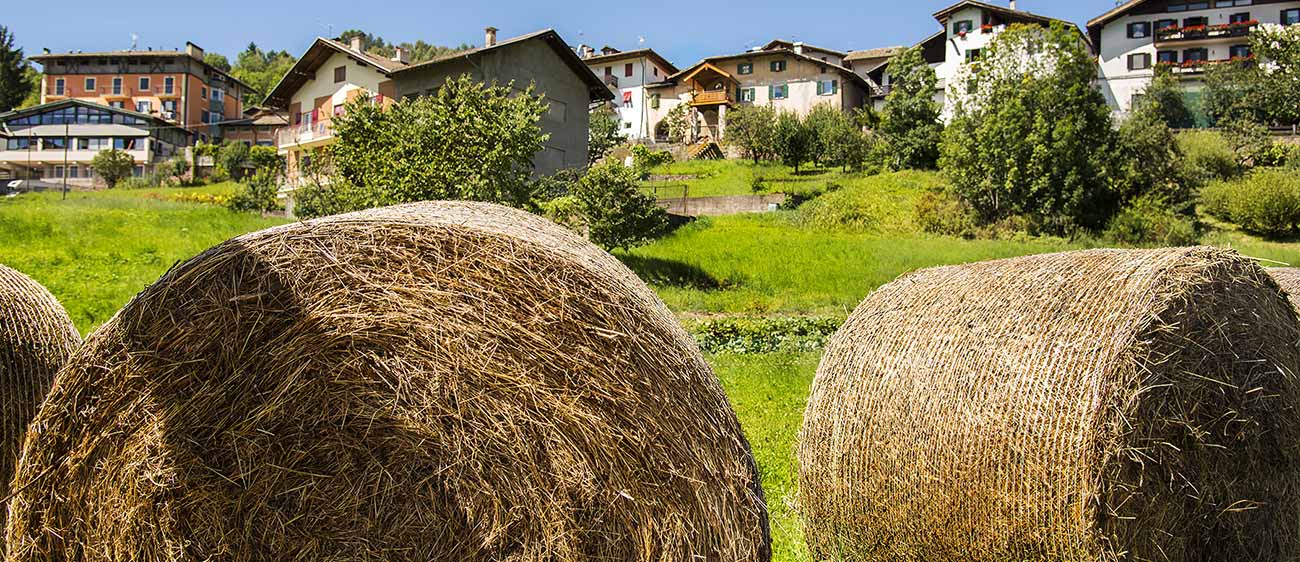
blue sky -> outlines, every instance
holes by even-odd
[[[29,56],[43,49],[97,51],[129,48],[132,33],[139,35],[140,48],[174,49],[191,40],[207,50],[222,53],[231,58],[251,41],[266,49],[284,49],[299,55],[316,36],[358,27],[391,41],[420,40],[442,45],[482,44],[484,26],[499,27],[504,38],[548,27],[556,28],[570,44],[610,45],[623,49],[637,48],[640,40],[682,67],[703,57],[737,52],[779,37],[842,50],[913,44],[939,29],[931,14],[956,0],[875,0],[802,2],[761,0],[746,2],[742,11],[726,0],[640,2],[548,2],[536,0],[440,1],[325,0],[312,2],[231,2],[224,0],[130,4],[83,0],[63,0],[57,3],[12,1],[0,12],[0,25],[8,26]],[[1018,8],[1082,24],[1114,6],[1114,0],[1020,0]],[[1004,6],[1007,0],[991,0]]]

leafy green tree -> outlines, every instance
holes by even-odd
[[[777,116],[775,124],[775,152],[784,164],[793,168],[797,175],[802,164],[810,160],[814,153],[816,142],[816,135],[795,112],[782,111]]]
[[[686,103],[679,103],[669,110],[659,125],[666,130],[669,141],[673,143],[682,143],[686,141],[690,128],[690,120],[688,115],[689,107]]]
[[[1195,117],[1186,103],[1179,78],[1168,69],[1162,66],[1158,66],[1151,84],[1145,89],[1134,111],[1152,113],[1169,127],[1179,129],[1187,129],[1195,127],[1196,123]]]
[[[1205,74],[1204,102],[1207,114],[1216,124],[1244,120],[1267,125],[1291,125],[1300,122],[1300,59],[1300,27],[1265,24],[1251,36],[1251,47],[1254,60],[1208,65]]]
[[[285,165],[284,158],[280,156],[274,147],[266,146],[254,146],[249,149],[248,156],[248,163],[253,169],[258,170],[265,168],[271,168],[277,170],[283,170]]]
[[[1178,214],[1191,216],[1194,212],[1194,182],[1185,176],[1185,168],[1175,133],[1166,122],[1166,116],[1159,104],[1149,103],[1140,105],[1120,126],[1115,154],[1113,178],[1117,197],[1125,202],[1143,198],[1142,209],[1148,209],[1154,205],[1161,205]]]
[[[616,163],[608,163],[591,169],[578,183],[573,194],[577,210],[587,227],[590,240],[608,251],[620,247],[625,250],[645,244],[664,233],[669,225],[666,211],[651,197],[638,191],[635,172]]]
[[[830,104],[819,104],[812,109],[805,121],[806,126],[811,130],[815,138],[814,149],[814,159],[823,165],[842,167],[846,170],[851,167],[859,167],[866,156],[866,152],[869,147],[869,141],[856,123],[854,118]]]
[[[296,62],[296,57],[285,51],[263,51],[254,43],[250,43],[245,50],[237,55],[236,61],[230,72],[233,76],[250,85],[253,89],[245,91],[244,102],[250,105],[260,105],[274,87],[289,71]]]
[[[248,162],[250,150],[248,146],[241,142],[234,142],[228,141],[220,146],[217,157],[217,163],[226,173],[233,180],[240,181],[244,176],[245,171],[244,168],[246,163]]]
[[[943,130],[940,118],[941,107],[934,98],[937,86],[937,74],[924,59],[920,47],[913,47],[900,54],[890,63],[888,68],[893,88],[886,98],[885,104],[881,112],[879,126],[876,130],[881,141],[880,152],[884,165],[893,170],[912,169],[934,169],[939,158],[939,146]]]
[[[113,188],[124,179],[131,176],[134,168],[134,160],[127,152],[114,149],[100,151],[92,160],[91,167],[100,178],[104,180],[109,188]]]
[[[346,106],[344,114],[333,118],[336,141],[329,147],[333,178],[356,192],[345,193],[345,201],[413,202],[427,200],[478,200],[521,206],[530,203],[530,182],[534,156],[542,150],[547,137],[539,124],[548,107],[531,86],[519,94],[509,85],[486,85],[465,75],[448,80],[435,95],[403,100],[386,107],[370,103],[368,99],[359,98]]]
[[[776,142],[775,138],[776,112],[771,106],[746,105],[728,111],[726,124],[725,139],[727,143],[741,150],[744,155],[755,163],[772,158],[775,151]]]
[[[472,49],[472,45],[463,43],[456,47],[449,47],[429,44],[420,39],[415,42],[405,42],[398,44],[389,44],[383,37],[370,34],[358,29],[352,29],[343,32],[338,38],[340,42],[348,44],[353,37],[361,37],[363,49],[368,52],[381,57],[390,58],[394,56],[398,47],[402,48],[409,54],[409,58],[412,63],[424,62]]]
[[[216,53],[209,52],[204,54],[204,58],[203,59],[205,63],[224,72],[230,72],[232,68],[230,63],[226,56]]]
[[[589,125],[588,164],[593,165],[608,155],[613,148],[621,144],[626,140],[621,131],[621,121],[615,112],[607,107],[603,106],[590,112]]]
[[[33,107],[40,104],[41,95],[40,86],[43,80],[43,74],[30,65],[28,65],[25,72],[27,80],[30,85],[29,92],[17,108],[24,108]]]
[[[1115,141],[1109,109],[1101,93],[1091,85],[1097,71],[1095,59],[1078,33],[1059,23],[1049,28],[1015,24],[992,40],[978,66],[969,69],[949,90],[955,101],[955,114],[943,137],[941,167],[956,189],[986,224],[1017,216],[1027,218],[1036,229],[1062,234],[1079,227],[1101,229],[1120,203],[1109,187],[1109,164]]]
[[[30,67],[26,61],[22,49],[15,46],[13,33],[6,27],[0,25],[0,112],[6,112],[20,106],[31,95],[36,85],[30,73]]]
[[[231,210],[237,212],[253,212],[264,213],[282,211],[283,206],[278,199],[278,188],[282,171],[274,166],[268,166],[257,169],[249,178],[245,185],[228,200],[227,207]]]

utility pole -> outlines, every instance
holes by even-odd
[[[70,126],[65,119],[65,137],[64,160],[62,177],[63,181],[62,199],[66,201],[68,192],[68,180],[69,170],[68,166],[70,143],[70,137],[69,132]]]

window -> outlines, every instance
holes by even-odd
[[[1234,24],[1241,24],[1250,21],[1250,12],[1242,12],[1230,15],[1229,19],[1229,23]]]
[[[1252,54],[1250,45],[1246,44],[1236,45],[1230,47],[1229,52],[1230,59],[1243,59],[1250,58]]]
[[[783,60],[777,60],[771,62],[770,67],[771,72],[782,72],[786,70],[787,66],[787,61]]]
[[[164,78],[164,94],[174,94],[174,84],[175,82],[174,77],[169,76]]]
[[[657,93],[650,96],[650,107],[657,110],[660,106],[661,100],[661,95]]]
[[[773,85],[769,86],[769,99],[784,99],[788,98],[789,90],[788,84],[783,84],[781,85]]]
[[[65,137],[47,137],[41,139],[41,148],[47,150],[56,149],[60,150],[65,148],[67,146]]]
[[[1151,68],[1151,55],[1148,53],[1140,53],[1138,54],[1132,54],[1128,56],[1128,70],[1143,70]]]
[[[75,165],[71,165],[73,166],[69,166],[68,171],[69,178],[73,178],[74,179],[79,177],[79,167]]]
[[[626,63],[624,70],[624,77],[632,77],[633,75],[634,65],[631,63]]]
[[[88,93],[93,93],[96,89],[96,79],[91,77],[84,78],[84,90]]]
[[[205,110],[203,110],[201,114],[201,122],[207,124],[205,123],[210,123],[210,115],[209,111]]]
[[[1288,9],[1282,11],[1280,19],[1283,25],[1293,25],[1300,24],[1300,9]]]
[[[659,75],[659,71],[658,67],[653,67],[653,76],[658,77]]]
[[[627,91],[623,93],[623,98],[622,100],[624,108],[632,108],[633,106],[632,91]]]
[[[631,129],[632,127],[632,123],[630,122],[625,122],[627,121],[623,122],[623,128],[626,129]]]
[[[177,102],[173,98],[168,100],[162,100],[162,110],[170,112],[176,112]]]
[[[753,63],[742,63],[738,65],[737,72],[741,75],[748,75],[753,73]]]
[[[611,66],[607,66],[605,67],[604,68],[604,75],[607,76],[611,76],[613,75]]]
[[[1157,53],[1157,61],[1162,64],[1176,64],[1179,62],[1178,51],[1166,50],[1168,51],[1161,51]]]
[[[1174,4],[1168,5],[1167,10],[1169,12],[1180,12],[1209,9],[1210,5],[1209,1],[1203,2],[1193,2]]]
[[[1203,27],[1208,25],[1209,20],[1205,17],[1192,17],[1183,19],[1183,29],[1195,27]]]
[[[954,22],[952,29],[953,35],[959,35],[969,33],[973,30],[973,21],[969,20]]]
[[[1195,48],[1184,50],[1183,57],[1184,62],[1203,62],[1208,60],[1208,50],[1204,48]]]
[[[148,91],[151,85],[151,81],[149,77],[139,77],[138,82],[138,91]]]
[[[334,76],[334,82],[339,83],[343,82],[347,79],[346,77],[347,73],[347,69],[346,65],[335,68],[333,72]]]
[[[29,150],[34,144],[31,138],[9,138],[7,141],[7,150]]]
[[[97,151],[106,149],[109,147],[110,143],[108,138],[98,138],[80,138],[76,139],[77,150],[93,150]]]
[[[224,90],[213,88],[211,92],[211,101],[220,103],[224,101]]]
[[[201,87],[201,98],[206,99],[208,98],[208,92],[206,87]]]
[[[113,138],[113,147],[118,150],[135,150],[137,143],[137,138],[125,138],[119,137],[117,138]]]
[[[1178,28],[1178,21],[1174,19],[1162,19],[1156,21],[1154,26],[1157,33],[1171,31]]]
[[[739,88],[737,96],[740,102],[755,102],[755,88]]]
[[[838,93],[838,80],[819,80],[817,83],[817,95],[833,95]]]
[[[114,108],[123,109],[125,108],[124,101],[120,100],[113,100],[109,102],[109,106]]]
[[[970,49],[965,52],[965,61],[968,63],[977,62],[982,56],[982,49]]]
[[[52,168],[53,172],[52,175],[56,178],[62,178],[64,174],[63,175],[64,170],[63,166],[57,165]]]
[[[65,94],[65,83],[64,79],[60,78],[55,80],[55,95],[61,96]]]
[[[112,95],[122,95],[122,77],[114,77],[112,81]]]
[[[132,173],[134,177],[142,177],[144,174],[144,167],[137,164],[133,169]]]
[[[151,101],[137,101],[135,107],[136,111],[140,113],[150,113],[152,109]]]
[[[1219,8],[1241,6],[1248,6],[1252,4],[1252,0],[1216,0],[1215,7]]]
[[[1133,39],[1142,39],[1150,37],[1151,31],[1151,24],[1148,22],[1138,22],[1134,23],[1130,23],[1127,27],[1127,37]]]

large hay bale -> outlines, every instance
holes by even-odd
[[[1268,271],[1286,293],[1291,303],[1298,309],[1300,309],[1300,268],[1269,268]]]
[[[49,291],[28,276],[0,264],[0,498],[7,498],[17,461],[28,425],[51,386],[56,373],[64,365],[80,343],[79,333],[66,311]],[[4,523],[8,511],[0,503],[0,526]]]
[[[564,229],[524,212],[483,204],[426,202],[282,226],[230,240],[177,267],[134,299],[74,356],[39,414],[22,463],[10,526],[11,560],[402,560],[619,561],[767,560],[770,553],[766,513],[754,459],[721,387],[688,335],[658,298],[617,260]]]
[[[884,286],[863,302],[830,344],[816,376],[798,446],[801,500],[808,542],[816,559],[892,561],[1290,561],[1300,556],[1300,423],[1296,380],[1300,326],[1277,286],[1260,267],[1227,250],[1191,248],[1142,251],[1101,250],[1029,257],[920,271]]]

